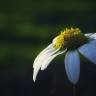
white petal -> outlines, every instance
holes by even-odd
[[[96,33],[95,33],[91,35],[90,38],[95,39],[96,39]]]
[[[40,70],[35,68],[33,71],[33,81],[35,82],[36,81],[36,77],[39,71]]]
[[[49,63],[47,62],[51,63],[47,60],[51,60],[46,58],[51,58],[52,55],[56,53],[59,49],[55,49],[51,43],[50,45],[41,52],[36,58],[33,64],[34,71],[33,72],[33,79],[35,82],[36,78],[36,77],[40,69],[43,64],[46,64],[46,62]]]
[[[90,36],[95,33],[86,33],[85,36]]]
[[[42,63],[41,70],[42,70],[46,69],[50,62],[57,56],[64,53],[66,50],[66,48],[64,51],[60,51],[54,54],[55,55],[47,56],[46,60],[44,60],[43,65]]]
[[[84,45],[79,48],[80,53],[90,60],[92,62],[95,64],[96,64],[96,45],[95,47],[96,44],[94,44],[95,42],[93,41],[95,40],[91,41],[88,43]]]
[[[96,39],[96,33],[88,33],[84,35],[88,37],[91,39]]]
[[[52,42],[53,45],[57,44],[56,43],[57,37],[55,37]]]
[[[65,68],[68,78],[69,79],[71,83],[76,84],[78,82],[80,73],[80,62],[79,55],[77,51],[69,51],[71,52],[67,52],[65,58]]]
[[[44,50],[39,53],[34,61],[33,65],[33,69],[36,63],[37,64],[39,58],[43,57],[41,56],[43,55],[49,52],[49,53],[54,50],[56,49],[54,49],[52,44],[51,44],[44,49]]]

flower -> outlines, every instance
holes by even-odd
[[[86,57],[88,59],[93,63],[96,64],[96,33],[91,33],[83,34],[80,30],[79,28],[72,28],[68,29],[66,28],[65,30],[61,32],[61,34],[54,38],[51,44],[48,45],[36,58],[33,64],[33,70],[34,68],[33,75],[33,79],[35,83],[36,77],[40,69],[43,70],[47,68],[47,67],[54,58],[59,55],[65,53],[65,58],[64,62],[65,66],[65,70],[69,80],[71,83],[76,84],[78,82],[80,73],[80,62],[79,53]]]

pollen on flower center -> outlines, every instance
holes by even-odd
[[[60,48],[61,49],[66,48],[70,50],[73,50],[79,47],[84,44],[88,41],[88,38],[85,37],[83,33],[78,29],[80,28],[73,28],[67,29],[67,28],[62,32],[61,33],[61,34],[56,37],[53,42],[54,43],[54,47],[56,48]]]

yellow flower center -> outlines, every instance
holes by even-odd
[[[69,29],[65,28],[67,29],[62,32],[61,33],[61,34],[56,37],[53,42],[54,43],[54,47],[57,48],[63,49],[64,47],[64,49],[67,48],[69,50],[73,50],[88,42],[88,38],[84,36],[84,34],[78,29],[80,28],[71,28]]]

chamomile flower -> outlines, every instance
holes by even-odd
[[[47,46],[36,58],[33,64],[33,78],[34,82],[35,82],[37,75],[39,71],[39,70],[43,70],[47,68],[47,67],[54,58],[59,55],[65,53],[64,66],[65,64],[65,70],[69,80],[70,80],[71,83],[76,84],[78,82],[80,73],[80,62],[79,53],[80,53],[88,59],[94,64],[96,64],[96,33],[92,33],[84,34],[81,32],[79,28],[72,28],[68,29],[66,28],[65,30],[60,33],[60,35],[59,35],[53,39],[52,43]]]

